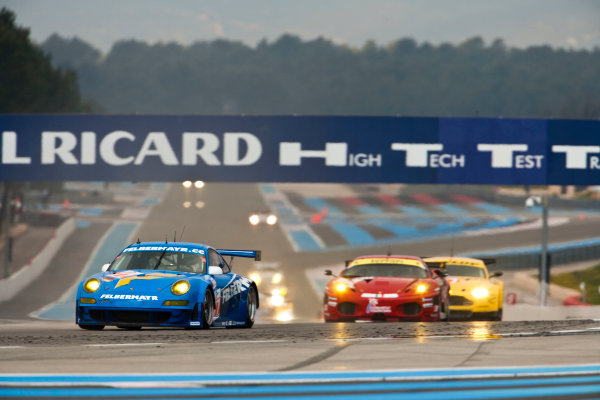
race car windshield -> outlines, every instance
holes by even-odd
[[[114,260],[109,269],[111,271],[117,271],[135,269],[150,269],[199,273],[206,273],[206,262],[204,256],[199,254],[167,251],[168,252],[158,251],[131,251],[133,252],[122,253]]]
[[[428,278],[426,269],[412,265],[396,264],[365,264],[363,265],[358,265],[352,266],[343,271],[341,276],[346,278],[363,277],[373,276],[382,277],[393,277],[416,278]]]
[[[460,265],[446,264],[445,267],[445,271],[448,275],[453,276],[459,276],[476,277],[485,278],[485,271],[481,268],[464,265]]]

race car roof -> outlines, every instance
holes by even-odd
[[[451,264],[464,265],[482,268],[485,268],[485,265],[494,264],[496,260],[492,258],[480,259],[465,257],[432,257],[424,259],[425,263],[431,267],[437,268],[441,267],[445,264]]]

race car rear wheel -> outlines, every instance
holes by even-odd
[[[501,307],[497,312],[493,319],[491,320],[496,321],[502,321],[503,314],[503,310]]]
[[[81,329],[90,330],[100,330],[104,329],[105,325],[87,324],[79,324],[79,326]]]
[[[212,324],[214,316],[214,312],[215,308],[213,296],[211,291],[207,289],[205,293],[204,300],[202,304],[201,310],[202,326],[203,329],[208,329]]]

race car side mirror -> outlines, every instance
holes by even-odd
[[[334,275],[331,270],[327,269],[328,270],[325,270],[324,274],[327,276],[332,276]]]
[[[108,263],[106,264],[104,264],[101,268],[101,270],[102,272],[106,272],[110,266],[110,264]]]
[[[490,276],[490,278],[499,277],[503,275],[503,272],[499,271],[495,272]]]
[[[444,278],[449,275],[448,274],[439,269],[435,269],[433,270],[435,274],[442,278]]]
[[[209,275],[218,275],[223,274],[223,271],[221,267],[215,266],[210,266],[208,271]]]

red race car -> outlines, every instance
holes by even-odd
[[[364,320],[398,321],[402,320],[421,321],[431,321],[448,320],[449,300],[449,286],[442,272],[430,269],[420,257],[395,255],[372,255],[359,257],[346,263],[346,267],[337,278],[329,269],[325,271],[325,275],[335,277],[326,284],[324,299],[324,322],[334,322]]]

